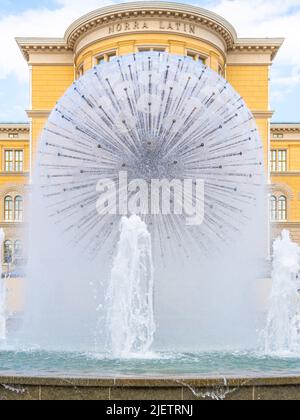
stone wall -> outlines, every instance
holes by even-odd
[[[152,400],[161,401],[172,400],[177,401],[200,400],[300,400],[300,377],[265,378],[237,378],[225,380],[224,378],[210,379],[201,378],[155,379],[80,379],[62,378],[58,379],[34,378],[0,377],[0,400],[104,400],[108,401],[127,400]]]

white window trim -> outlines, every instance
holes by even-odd
[[[187,48],[189,49],[186,49],[185,54],[188,58],[189,55],[187,54],[193,54],[199,58],[201,58],[204,62],[205,65],[207,65],[210,57],[209,55],[199,51],[191,49]],[[194,60],[197,61],[199,60]]]
[[[93,66],[96,66],[98,64],[98,60],[100,57],[104,57],[104,61],[107,62],[108,62],[108,58],[111,54],[115,54],[116,58],[117,57],[119,56],[118,51],[117,49],[112,49],[110,50],[102,51],[93,56]]]
[[[150,49],[149,53],[150,52],[154,52],[153,50],[157,48],[158,49],[163,49],[166,51],[158,51],[162,53],[164,52],[168,53],[169,51],[169,45],[157,44],[152,44],[154,43],[148,44],[143,43],[141,44],[137,44],[135,47],[135,51],[136,53],[140,52],[140,49],[145,48]],[[147,52],[146,50],[145,52]]]

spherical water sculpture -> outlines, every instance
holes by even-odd
[[[153,348],[173,351],[231,347],[235,349],[248,346],[257,333],[254,283],[257,258],[262,256],[259,239],[264,237],[260,223],[260,194],[264,182],[263,151],[255,121],[241,97],[224,79],[207,67],[186,57],[157,53],[141,53],[118,58],[112,62],[96,66],[75,83],[57,104],[48,121],[41,138],[33,198],[34,207],[28,305],[25,336],[42,347],[82,349],[103,349],[114,355],[145,352]],[[123,217],[132,215],[133,219],[123,221],[120,235],[120,223]]]
[[[204,184],[203,202],[204,220],[201,226],[188,227],[184,215],[172,214],[164,217],[160,214],[152,215],[150,205],[146,209],[141,205],[134,212],[140,214],[150,228],[154,240],[163,249],[166,244],[186,250],[187,256],[192,242],[204,253],[219,250],[221,246],[237,239],[255,204],[257,189],[263,182],[263,166],[262,147],[254,119],[242,99],[224,79],[207,67],[188,58],[159,53],[141,53],[118,58],[112,62],[99,65],[85,75],[73,85],[59,102],[50,117],[42,137],[39,161],[43,195],[48,206],[50,219],[76,243],[80,244],[95,256],[104,249],[105,243],[109,242],[108,249],[117,241],[120,212],[113,202],[116,215],[108,213],[100,217],[95,206],[100,194],[95,188],[100,179],[114,180],[118,192],[120,187],[120,173],[126,173],[129,182],[140,178],[150,185],[152,179],[183,180],[202,180]],[[127,191],[130,199],[137,191]]]

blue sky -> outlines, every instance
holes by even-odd
[[[14,36],[63,36],[65,30],[69,24],[77,18],[94,9],[108,4],[117,3],[113,0],[0,0],[0,40],[1,46],[0,69],[0,122],[7,122],[26,121],[26,115],[24,110],[29,108],[29,94],[28,69],[14,41]],[[300,122],[299,100],[300,96],[300,43],[299,39],[300,15],[300,0],[194,0],[188,1],[181,0],[184,2],[208,8],[223,16],[235,26],[240,37],[285,37],[286,41],[272,68],[271,79],[271,107],[275,110],[274,121],[289,122]]]

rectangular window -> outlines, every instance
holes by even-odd
[[[4,202],[4,211],[5,209],[4,215],[5,221],[13,221],[13,200],[11,196],[6,196]]]
[[[19,138],[19,134],[17,133],[9,133],[8,137],[12,139],[14,139]]]
[[[117,52],[110,52],[112,53],[108,53],[107,56],[107,61],[109,62],[115,60],[117,56],[116,53]]]
[[[283,196],[278,199],[278,221],[286,221],[287,219],[287,200],[285,196]]]
[[[278,172],[283,172],[287,171],[287,151],[285,150],[278,150]]]
[[[5,153],[5,171],[8,172],[13,172],[13,150],[6,150]]]
[[[97,64],[101,64],[105,62],[105,56],[103,55],[98,57],[97,58]]]
[[[192,52],[188,52],[187,55],[187,57],[192,59],[193,60],[197,61],[197,54]]]
[[[106,62],[109,62],[115,60],[117,57],[117,51],[113,51],[105,53],[104,53],[100,55],[96,56],[95,60],[97,65],[102,64]]]
[[[77,78],[79,78],[83,76],[84,72],[84,67],[85,66],[81,65],[78,70],[77,74]]]
[[[273,134],[273,138],[278,139],[282,139],[283,138],[283,134],[275,133]]]
[[[187,57],[195,61],[200,62],[203,64],[205,64],[205,58],[199,54],[193,51],[187,51],[186,56],[187,54]]]
[[[277,151],[275,150],[271,150],[270,153],[270,171],[272,172],[276,172],[277,170]]]
[[[22,150],[5,150],[4,155],[4,168],[5,172],[23,172],[24,166],[24,151]]]
[[[157,47],[153,48],[154,53],[155,52],[159,52],[163,53],[166,52],[166,48],[160,47]]]
[[[24,153],[23,150],[16,150],[15,153],[15,171],[18,172],[23,172],[23,157]]]
[[[166,52],[166,48],[165,47],[161,47],[141,46],[143,47],[138,47],[138,52],[162,52],[160,53]]]
[[[272,196],[270,200],[270,210],[271,220],[272,222],[276,221],[277,217],[277,198],[274,196]]]

